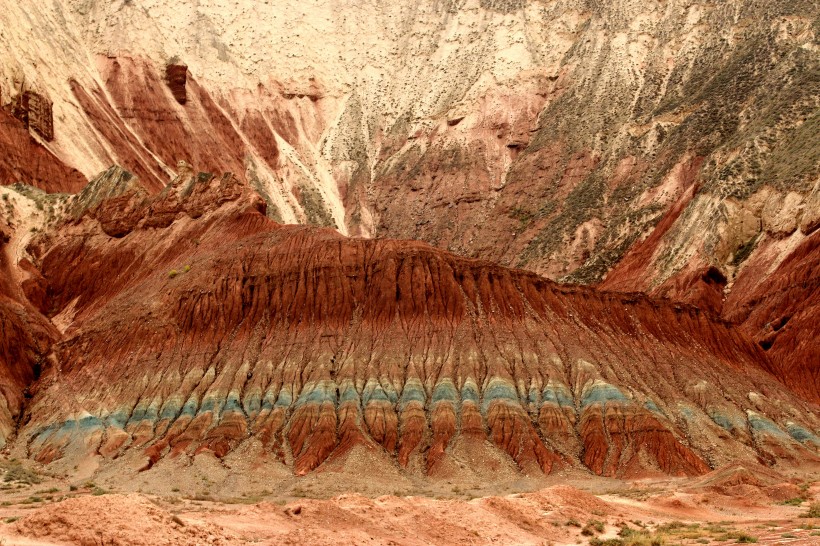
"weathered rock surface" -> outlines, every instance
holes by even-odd
[[[418,239],[463,255],[528,269],[549,277],[669,297],[721,312],[726,298],[736,302],[767,289],[770,273],[820,225],[818,119],[818,4],[806,0],[648,3],[630,0],[602,3],[572,0],[553,2],[442,2],[429,5],[385,1],[342,8],[336,0],[268,2],[238,1],[229,10],[217,1],[116,3],[81,0],[59,0],[30,7],[3,2],[0,85],[6,91],[28,85],[54,100],[54,154],[90,177],[116,162],[137,175],[150,193],[161,191],[182,159],[210,172],[231,172],[255,187],[268,204],[268,215],[279,221],[335,227],[344,234]],[[1,158],[4,178],[32,183],[49,190],[77,191],[76,181],[44,171],[43,161],[26,162],[26,149]],[[813,331],[799,331],[771,355],[774,361],[804,360],[819,344]],[[727,316],[741,321],[746,315],[727,310]],[[769,268],[748,266],[769,259]]]
[[[0,443],[18,434],[17,447],[42,462],[85,457],[140,457],[144,469],[168,457],[209,453],[223,459],[251,442],[261,443],[264,454],[302,475],[343,457],[358,445],[411,472],[440,476],[457,471],[464,452],[474,466],[504,459],[529,473],[578,467],[606,476],[692,475],[734,460],[793,465],[817,458],[820,346],[817,334],[820,218],[816,1],[688,2],[478,2],[338,4],[335,0],[259,2],[121,2],[65,0],[29,5],[0,0],[0,103],[14,103],[17,117],[0,110],[0,181],[77,195],[22,200],[14,223],[0,217],[4,253],[0,297]],[[608,291],[557,285],[543,277],[593,284]]]
[[[0,158],[0,183],[5,184],[23,183],[39,187],[47,191],[58,191],[73,192],[78,191],[84,187],[86,180],[80,172],[68,166],[31,136],[25,124],[0,108]]]
[[[817,318],[820,314],[820,232],[816,231],[804,239],[778,264],[774,252],[776,245],[771,244],[761,250],[757,256],[747,264],[736,282],[736,286],[726,301],[726,317],[743,324],[743,329],[757,341],[769,354],[770,358],[776,365],[776,374],[782,381],[807,399],[820,403],[820,343],[817,339]],[[760,277],[765,274],[768,280],[765,285],[757,284]]]
[[[45,97],[33,91],[25,91],[16,97],[9,107],[12,115],[22,122],[25,126],[35,132],[47,141],[54,140],[52,107],[52,103]]]
[[[0,448],[4,447],[16,428],[29,387],[47,364],[45,360],[51,345],[58,337],[56,330],[30,301],[40,301],[45,291],[44,280],[28,261],[24,260],[18,271],[18,256],[16,247],[19,243],[19,235],[15,234],[16,220],[12,213],[14,209],[7,194],[3,193],[3,214],[0,218]]]
[[[695,475],[736,459],[788,465],[817,459],[817,408],[795,397],[774,378],[764,349],[727,324],[694,307],[652,300],[642,295],[599,292],[591,288],[558,285],[535,274],[458,256],[417,241],[349,239],[330,229],[280,225],[265,217],[266,203],[233,175],[213,176],[188,169],[156,197],[108,176],[123,192],[94,190],[107,196],[29,246],[48,287],[48,315],[63,326],[64,335],[36,388],[21,435],[29,455],[42,462],[97,454],[107,459],[140,453],[144,470],[165,458],[209,453],[222,458],[249,442],[260,442],[266,456],[303,475],[362,446],[411,471],[434,476],[448,475],[459,453],[473,453],[477,466],[487,450],[513,462],[523,472],[540,474],[578,466],[606,476]]]
[[[187,101],[187,92],[186,88],[187,78],[187,67],[188,66],[176,63],[166,65],[166,81],[174,97],[179,103],[184,105]]]

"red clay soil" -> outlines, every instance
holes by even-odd
[[[597,491],[597,495],[566,485],[551,486],[532,492],[478,497],[451,494],[439,497],[383,495],[371,498],[351,492],[324,499],[275,497],[250,504],[247,498],[233,499],[232,504],[176,497],[112,494],[96,496],[74,491],[65,501],[18,504],[19,500],[4,503],[0,516],[10,522],[0,526],[0,540],[10,545],[113,544],[124,546],[170,545],[309,544],[316,545],[359,544],[380,545],[477,544],[564,545],[591,543],[594,537],[602,541],[631,536],[634,543],[639,541],[694,546],[706,542],[720,546],[745,542],[807,546],[817,544],[816,519],[800,517],[808,508],[781,503],[778,491],[800,491],[794,483],[772,480],[765,469],[735,468],[711,474],[699,483],[651,481],[631,483],[585,481],[583,486]],[[812,498],[816,492],[809,490],[803,493]],[[753,473],[764,470],[757,479]]]

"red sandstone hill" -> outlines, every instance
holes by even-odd
[[[654,300],[639,294],[607,293],[584,287],[558,285],[535,274],[458,256],[416,241],[349,239],[330,229],[280,225],[265,217],[265,202],[232,175],[195,174],[186,168],[174,182],[153,197],[123,171],[111,170],[66,204],[67,218],[29,245],[46,292],[40,308],[63,332],[40,379],[35,382],[19,436],[29,455],[42,462],[98,455],[109,461],[127,455],[147,471],[161,459],[209,453],[221,458],[249,444],[261,446],[261,456],[303,475],[364,446],[385,464],[432,476],[492,470],[507,460],[529,474],[579,467],[605,476],[694,475],[736,459],[786,465],[817,461],[819,411],[784,388],[764,350],[737,329],[694,307]]]

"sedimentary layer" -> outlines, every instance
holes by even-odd
[[[21,433],[28,454],[42,462],[97,455],[110,459],[129,454],[146,470],[165,457],[196,456],[204,452],[223,458],[247,442],[261,445],[264,456],[304,475],[362,446],[381,456],[382,462],[426,475],[446,476],[465,464],[486,471],[505,459],[529,474],[579,467],[605,476],[695,475],[735,459],[788,465],[817,459],[817,408],[795,397],[776,380],[766,352],[739,330],[696,307],[654,300],[639,294],[606,293],[579,286],[561,286],[535,274],[457,256],[420,242],[347,238],[332,229],[277,224],[266,217],[266,202],[233,175],[215,176],[185,168],[183,174],[155,197],[114,169],[66,208],[73,213],[60,227],[35,239],[29,248],[47,286],[47,313],[63,330],[63,340],[54,346],[53,361],[36,384]]]

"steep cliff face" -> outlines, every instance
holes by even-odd
[[[79,191],[87,181],[80,172],[67,165],[46,148],[29,133],[28,124],[12,116],[10,112],[0,109],[0,146],[3,152],[0,156],[0,183],[5,184],[21,183],[36,186],[48,191],[61,191],[72,192]]]
[[[786,384],[809,400],[820,401],[820,383],[820,346],[815,335],[817,328],[816,322],[820,309],[820,231],[816,231],[804,240],[781,262],[777,260],[777,245],[771,243],[761,250],[756,258],[746,265],[725,305],[727,317],[743,324],[745,331],[757,341],[762,348],[768,352],[777,369],[776,374]],[[764,285],[759,284],[758,279],[764,275],[769,279]]]
[[[211,453],[219,457],[256,445],[258,456],[305,474],[360,447],[422,475],[443,476],[485,471],[508,460],[524,472],[539,474],[580,467],[605,476],[694,475],[735,459],[790,465],[817,459],[817,409],[791,394],[769,372],[770,364],[761,346],[694,307],[658,302],[638,294],[624,295],[558,285],[532,273],[460,257],[420,242],[345,238],[332,229],[280,225],[265,217],[266,204],[251,188],[231,175],[217,176],[187,171],[155,197],[111,172],[116,191],[101,191],[106,179],[73,203],[74,217],[30,246],[48,287],[49,315],[65,334],[54,350],[54,363],[37,383],[23,431],[29,455],[43,462],[98,454],[106,460],[126,456],[147,470],[163,458]]]
[[[9,439],[13,437],[24,408],[25,398],[30,395],[29,387],[49,364],[48,357],[52,343],[58,339],[59,333],[42,313],[45,307],[46,291],[45,280],[34,265],[25,249],[30,239],[47,224],[49,217],[56,220],[53,204],[46,202],[44,194],[35,190],[17,186],[13,188],[0,187],[0,448],[5,447]]]

